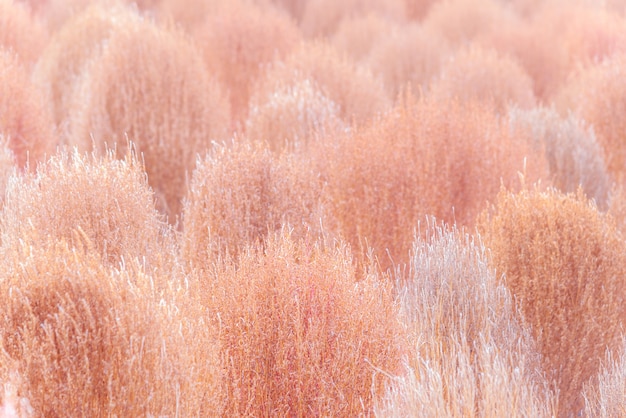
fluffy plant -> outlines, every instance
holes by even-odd
[[[411,20],[416,20],[421,21],[428,13],[430,9],[438,0],[404,0],[405,12],[407,18]]]
[[[22,416],[64,416],[181,415],[190,416],[219,414],[220,407],[218,350],[208,324],[201,318],[182,319],[169,299],[154,298],[151,293],[151,277],[142,272],[136,263],[130,262],[118,269],[108,269],[89,248],[89,241],[83,240],[84,247],[68,246],[64,239],[43,247],[23,245],[10,261],[2,265],[0,276],[0,377],[4,390],[0,398],[5,413],[11,408]]]
[[[369,13],[365,15],[358,15],[344,18],[333,35],[329,39],[332,45],[341,53],[346,55],[356,62],[361,62],[366,60],[372,48],[376,45],[379,38],[386,38],[386,34],[390,31],[394,31],[396,26],[394,21],[374,13]]]
[[[443,65],[439,76],[434,79],[430,87],[429,94],[439,98],[450,99],[455,98],[461,101],[472,101],[479,100],[491,105],[499,114],[505,114],[510,104],[527,110],[535,106],[532,80],[514,60],[498,55],[494,50],[486,50],[476,46],[460,50]]]
[[[220,81],[228,89],[233,122],[237,124],[244,122],[248,113],[248,103],[255,84],[269,65],[275,60],[284,58],[300,43],[300,34],[296,25],[285,14],[267,6],[263,7],[248,0],[236,0],[222,3],[214,12],[209,14],[201,27],[194,33],[202,50],[204,59],[208,68]]]
[[[13,53],[0,49],[0,134],[12,152],[17,166],[23,168],[29,165],[34,168],[38,161],[43,160],[53,152],[57,144],[57,140],[51,113],[49,107],[41,98],[41,94],[28,77],[28,72]]]
[[[433,31],[439,33],[454,46],[467,45],[477,38],[486,34],[499,31],[502,27],[506,27],[510,22],[515,20],[515,16],[503,3],[496,0],[482,0],[478,1],[472,0],[444,0],[433,3],[423,20],[423,25]]]
[[[545,151],[549,166],[552,183],[558,189],[566,193],[574,193],[580,186],[588,197],[594,199],[599,208],[604,209],[608,207],[609,194],[611,187],[611,181],[605,164],[604,153],[597,141],[593,129],[571,113],[567,118],[561,118],[554,108],[536,108],[528,110],[513,108],[508,113],[511,129],[519,131],[522,136],[525,132],[534,146]]]
[[[8,146],[7,142],[1,134],[0,137],[0,202],[4,202],[7,186],[12,175],[16,174],[17,168],[13,153]]]
[[[539,368],[538,356],[529,332],[523,325],[513,297],[504,284],[498,282],[494,271],[488,264],[487,251],[483,244],[453,227],[436,224],[434,218],[428,218],[422,236],[415,240],[408,278],[399,277],[400,316],[409,336],[411,351],[405,365],[405,373],[393,379],[377,409],[377,415],[391,417],[413,416],[426,417],[493,417],[497,416],[518,417],[553,417],[552,393],[548,389]]]
[[[102,153],[106,148],[116,149],[122,156],[128,139],[134,143],[144,162],[149,182],[157,196],[159,209],[174,223],[182,208],[182,199],[187,189],[187,178],[194,168],[197,154],[206,152],[214,140],[222,140],[229,136],[229,109],[228,102],[219,84],[208,73],[197,49],[188,37],[178,30],[159,26],[144,18],[115,29],[110,35],[105,47],[77,88],[69,138],[69,142],[83,150],[95,149]]]
[[[49,43],[42,52],[33,72],[33,79],[53,108],[54,120],[62,137],[66,137],[71,131],[71,114],[77,109],[72,109],[72,102],[75,98],[76,91],[81,79],[87,76],[94,58],[101,54],[105,44],[113,32],[126,25],[136,24],[141,18],[139,14],[118,2],[111,2],[105,5],[100,2],[96,2],[67,21],[51,38]]]
[[[625,245],[613,220],[608,216],[598,211],[594,203],[585,198],[581,190],[575,194],[564,194],[552,189],[545,191],[533,189],[513,193],[502,189],[492,209],[482,214],[478,227],[486,245],[491,251],[492,265],[520,304],[526,322],[531,329],[542,357],[543,370],[558,390],[560,416],[576,415],[583,409],[582,387],[598,372],[601,359],[607,348],[614,350],[621,342],[621,328],[626,313],[624,301],[626,295],[623,276],[626,260]]]
[[[598,417],[607,418],[611,417],[624,416],[626,412],[626,341],[624,338],[618,353],[612,353],[608,350],[605,360],[597,378],[597,382],[593,385],[588,385],[585,389],[584,393],[585,403],[585,417]]]
[[[25,3],[12,0],[0,0],[0,48],[9,50],[16,54],[29,72],[38,59],[48,40],[48,34],[44,24],[37,19]]]
[[[186,200],[183,223],[183,253],[186,261],[196,268],[205,268],[220,259],[229,256],[236,257],[240,250],[250,245],[264,242],[266,236],[287,226],[292,229],[293,238],[301,238],[309,233],[321,235],[327,226],[324,211],[321,180],[306,161],[298,157],[286,155],[279,158],[258,143],[239,142],[228,146],[220,146],[201,160],[193,174],[189,194]]]
[[[270,0],[270,2],[288,13],[296,22],[300,22],[302,18],[304,11],[309,0]]]
[[[142,164],[130,153],[118,160],[110,153],[103,157],[84,156],[75,151],[62,152],[38,167],[36,173],[26,173],[10,178],[6,190],[5,204],[0,215],[0,232],[3,253],[10,257],[18,251],[23,243],[37,247],[45,246],[52,242],[63,240],[69,245],[78,244],[86,238],[103,263],[113,266],[135,258],[153,269],[173,269],[173,238],[170,231],[154,207],[154,195],[147,183]]]
[[[615,13],[608,12],[607,8],[595,3],[584,2],[540,1],[537,5],[530,4],[527,8],[531,10],[526,19],[519,19],[508,25],[502,25],[503,31],[491,32],[481,37],[480,42],[497,49],[500,53],[513,56],[533,80],[535,96],[545,104],[550,104],[571,75],[581,66],[586,66],[601,62],[617,53],[623,52],[626,45],[624,18]]]
[[[331,0],[308,0],[304,8],[302,18],[300,25],[303,33],[310,38],[320,38],[332,36],[344,19],[356,16],[365,15],[372,13],[382,16],[393,21],[401,21],[404,17],[404,5],[402,0],[347,0],[339,2]]]
[[[293,85],[286,85],[281,87],[268,96],[254,96],[251,100],[250,112],[246,125],[246,136],[256,141],[264,141],[274,152],[280,152],[286,149],[294,151],[306,151],[309,146],[321,137],[345,130],[347,125],[341,120],[339,113],[339,106],[327,97],[316,84],[313,80],[306,79]]]
[[[271,237],[263,248],[255,246],[241,252],[237,263],[219,264],[199,277],[204,291],[201,298],[217,319],[222,350],[220,360],[224,368],[225,414],[231,416],[354,416],[371,413],[374,399],[381,394],[387,380],[383,372],[394,373],[399,365],[401,345],[395,307],[389,281],[370,275],[363,277],[356,274],[349,254],[342,248],[335,249],[307,239],[294,240],[284,231]]]
[[[387,90],[391,97],[395,98],[410,85],[413,91],[426,90],[432,78],[439,74],[450,52],[446,40],[438,33],[430,31],[415,23],[411,23],[404,26],[396,27],[378,37],[366,61],[369,66],[375,74],[380,74]]]
[[[389,108],[390,102],[381,80],[375,77],[367,68],[357,65],[342,55],[328,43],[318,41],[310,43],[304,43],[284,60],[276,63],[268,71],[255,90],[255,96],[268,102],[274,92],[291,88],[308,80],[319,88],[324,95],[339,106],[339,117],[348,124],[354,123],[363,123],[376,115],[385,111]]]
[[[559,110],[563,113],[572,112],[592,126],[599,143],[604,151],[608,170],[615,180],[624,181],[626,162],[626,137],[624,133],[625,125],[622,111],[626,105],[626,87],[624,66],[626,62],[626,54],[619,54],[601,63],[589,66],[583,68],[570,78],[556,100]]]
[[[409,94],[403,98],[392,112],[368,125],[354,130],[340,137],[330,137],[321,142],[315,154],[322,173],[328,184],[326,191],[329,197],[331,214],[337,220],[338,231],[352,247],[355,254],[363,261],[370,246],[383,268],[407,262],[413,239],[413,230],[424,215],[434,215],[447,222],[470,226],[489,200],[495,197],[502,183],[513,187],[518,185],[518,173],[526,170],[528,176],[534,180],[545,177],[547,170],[543,156],[532,148],[525,138],[512,135],[506,125],[488,108],[478,103],[464,105],[454,101],[436,101],[422,98],[418,99]]]

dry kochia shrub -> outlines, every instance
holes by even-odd
[[[0,47],[14,52],[25,65],[27,73],[38,59],[48,40],[48,34],[45,26],[34,17],[32,13],[24,3],[13,0],[0,0]]]
[[[77,245],[86,238],[105,264],[114,266],[126,260],[138,259],[152,269],[173,269],[173,243],[169,229],[155,209],[153,193],[148,186],[142,164],[133,156],[128,154],[123,160],[114,159],[110,153],[102,158],[82,156],[75,150],[72,154],[63,152],[38,167],[37,172],[12,177],[8,183],[4,207],[0,215],[0,230],[2,242],[2,252],[10,255],[18,251],[22,243],[38,246],[61,240]]]
[[[432,83],[430,87],[430,94],[437,98],[446,99],[456,98],[462,102],[479,100],[490,105],[500,114],[505,114],[509,105],[513,105],[526,109],[534,107],[535,103],[532,80],[514,60],[497,54],[494,50],[486,50],[473,45],[458,52],[448,61],[444,64],[440,74]]]
[[[397,373],[402,345],[397,341],[400,331],[389,280],[380,280],[377,276],[357,277],[351,259],[344,249],[334,249],[306,240],[293,240],[284,232],[269,239],[265,247],[243,251],[236,264],[218,265],[200,279],[206,292],[205,303],[219,323],[222,350],[221,363],[224,367],[225,416],[343,416],[350,417],[371,413],[374,398],[382,394],[386,380],[385,373]]]
[[[2,205],[5,199],[5,196],[8,183],[11,176],[16,173],[17,169],[13,152],[10,149],[7,142],[1,134],[0,137],[0,206]]]
[[[619,351],[615,353],[607,352],[606,359],[597,378],[597,382],[593,385],[586,386],[584,393],[585,403],[585,417],[597,417],[606,418],[626,416],[626,339],[623,338]]]
[[[0,133],[13,153],[17,165],[22,169],[29,163],[31,167],[35,167],[37,162],[54,152],[57,142],[51,113],[49,108],[41,98],[41,94],[28,77],[26,70],[13,53],[5,51],[0,48]]]
[[[606,349],[616,349],[620,345],[622,324],[626,314],[626,291],[623,274],[626,268],[626,247],[612,219],[598,211],[594,203],[585,198],[581,192],[566,195],[552,189],[542,192],[535,189],[522,191],[516,194],[503,190],[498,196],[495,206],[481,217],[478,227],[486,246],[491,250],[493,266],[521,305],[526,323],[530,326],[542,357],[543,368],[548,378],[554,381],[559,391],[559,411],[562,416],[578,415],[583,406],[582,386],[596,374]]]
[[[281,9],[286,11],[296,22],[300,22],[302,18],[304,11],[309,0],[270,0],[268,1]]]
[[[340,137],[324,138],[315,154],[321,170],[328,184],[325,191],[328,195],[330,212],[337,221],[339,232],[351,245],[354,253],[361,258],[371,246],[383,268],[407,260],[417,220],[430,213],[447,222],[468,226],[473,225],[475,217],[498,192],[502,182],[510,187],[519,185],[518,173],[525,170],[529,182],[547,177],[547,168],[542,154],[534,150],[525,138],[512,135],[508,127],[488,108],[476,103],[462,105],[454,101],[436,101],[415,98],[407,94],[392,112],[380,119]]]
[[[571,77],[567,84],[560,93],[556,101],[559,108],[563,113],[572,111],[579,117],[592,126],[598,140],[604,151],[608,170],[615,180],[622,181],[626,180],[626,121],[623,115],[623,111],[626,107],[626,54],[620,54],[602,63],[587,67],[579,71],[576,75]]]
[[[449,47],[446,41],[438,33],[434,33],[415,23],[397,27],[378,37],[366,61],[372,70],[374,74],[380,74],[382,78],[389,95],[395,99],[409,84],[414,91],[425,90],[432,78],[440,72],[443,63],[449,52]]]
[[[428,13],[432,5],[440,0],[404,0],[405,13],[407,18],[411,20],[417,20],[422,21]]]
[[[299,44],[301,36],[297,27],[285,14],[274,9],[253,4],[250,0],[238,0],[223,3],[216,11],[208,16],[203,26],[196,31],[196,37],[201,48],[207,68],[229,89],[232,118],[235,124],[243,122],[247,115],[248,104],[253,87],[267,66],[275,60],[284,58]]]
[[[310,38],[316,38],[329,37],[333,35],[343,20],[349,18],[360,15],[375,14],[394,21],[402,21],[404,17],[404,7],[403,0],[346,0],[342,1],[326,0],[308,0],[304,8],[303,15],[300,25],[303,33]]]
[[[102,153],[106,147],[116,148],[122,156],[128,140],[133,141],[144,162],[149,182],[157,196],[159,208],[174,222],[182,209],[182,199],[186,192],[187,180],[195,165],[197,153],[206,153],[214,140],[222,140],[229,136],[229,105],[219,84],[210,77],[194,44],[178,30],[159,27],[147,20],[140,20],[133,23],[119,27],[111,34],[101,55],[95,59],[89,72],[76,91],[70,142],[82,149],[91,149],[92,145]]]
[[[268,100],[275,91],[279,91],[309,80],[319,87],[323,94],[339,106],[339,116],[348,124],[353,122],[362,123],[376,115],[387,110],[390,103],[382,82],[364,67],[358,66],[346,57],[342,57],[337,50],[328,44],[321,42],[314,42],[303,44],[283,62],[276,62],[256,88],[255,96]]]
[[[62,136],[66,136],[71,131],[70,122],[71,104],[79,81],[89,70],[89,63],[101,53],[105,43],[114,31],[127,25],[137,24],[140,19],[139,15],[133,12],[128,8],[116,3],[105,6],[99,2],[91,6],[68,21],[52,38],[42,53],[33,73],[33,80],[43,93],[52,106],[55,122]]]
[[[546,104],[550,103],[563,84],[567,79],[569,74],[579,66],[600,62],[621,51],[626,47],[626,27],[623,18],[609,13],[597,3],[549,1],[539,7],[535,7],[535,12],[529,20],[519,21],[500,32],[491,32],[480,41],[494,47],[503,53],[513,55],[533,80],[536,96]]]
[[[561,118],[553,108],[536,108],[529,110],[524,110],[517,108],[512,108],[509,112],[509,121],[513,130],[528,135],[535,147],[545,150],[547,160],[549,165],[552,184],[563,192],[570,193],[576,192],[580,185],[588,197],[594,199],[597,205],[602,209],[607,209],[611,183],[604,159],[604,154],[596,139],[593,130],[585,125],[583,121],[571,114],[566,118]]]
[[[553,397],[541,373],[539,359],[530,334],[523,326],[514,299],[504,284],[498,283],[494,272],[488,265],[485,246],[453,227],[435,225],[434,219],[428,219],[423,236],[417,239],[414,246],[409,277],[399,280],[400,317],[415,351],[410,354],[405,367],[405,374],[394,378],[378,406],[377,414],[381,416],[398,417],[412,416],[419,417],[552,417],[551,404]]]
[[[330,39],[330,43],[341,53],[348,56],[356,62],[360,62],[365,60],[376,43],[379,37],[383,37],[396,26],[396,23],[377,14],[373,13],[365,15],[360,15],[344,18],[333,35]]]
[[[346,125],[341,119],[339,106],[327,97],[316,84],[313,80],[307,79],[292,85],[282,86],[268,97],[264,96],[254,96],[251,100],[251,107],[249,116],[246,122],[246,136],[253,140],[266,142],[273,151],[280,152],[286,149],[293,151],[306,152],[307,148],[320,137],[342,131],[346,129]]]
[[[5,264],[0,275],[0,379],[4,384],[4,393],[0,394],[0,404],[6,408],[12,402],[26,416],[72,416],[206,416],[219,413],[220,399],[218,351],[215,335],[208,332],[208,326],[199,319],[182,319],[169,301],[152,297],[150,290],[152,278],[146,275],[132,261],[118,270],[105,268],[97,257],[81,248],[71,249],[61,241],[46,248],[23,246],[11,261],[15,268],[7,269]]]
[[[218,147],[203,160],[199,162],[192,179],[189,194],[186,201],[183,222],[183,257],[194,268],[206,268],[219,259],[237,255],[241,248],[263,242],[266,236],[288,224],[294,237],[302,237],[308,234],[322,235],[326,219],[323,213],[321,180],[305,160],[288,154],[278,158],[259,144],[243,143]]]
[[[513,15],[502,2],[495,0],[441,0],[433,4],[423,21],[424,26],[435,32],[438,32],[454,46],[466,45],[479,36],[489,33],[497,32],[515,20]]]

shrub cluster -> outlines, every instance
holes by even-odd
[[[481,218],[478,228],[491,252],[493,266],[521,305],[525,320],[532,332],[541,353],[544,371],[555,383],[559,391],[559,407],[566,414],[577,414],[583,407],[582,389],[598,372],[601,359],[607,348],[616,349],[621,341],[622,323],[626,315],[625,302],[624,272],[626,268],[625,244],[612,219],[598,210],[594,203],[586,199],[581,190],[574,194],[564,194],[552,189],[542,191],[531,189],[516,194],[502,190],[492,210],[485,212]]]
[[[400,276],[399,291],[402,324],[406,327],[411,346],[416,348],[405,364],[406,373],[394,379],[377,411],[378,416],[440,416],[463,417],[471,416],[544,417],[554,416],[553,396],[541,373],[533,341],[523,324],[511,293],[503,283],[499,283],[488,262],[487,251],[483,244],[455,228],[437,225],[434,218],[427,218],[422,236],[417,238],[414,244],[408,280]]]
[[[625,124],[626,9],[621,1],[511,0],[27,0],[0,0],[0,287],[0,416],[407,416],[623,416],[624,285],[626,232]]]

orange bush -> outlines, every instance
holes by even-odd
[[[186,261],[196,268],[206,268],[221,258],[234,257],[246,246],[264,242],[266,236],[285,227],[293,228],[292,233],[295,238],[303,237],[308,233],[321,235],[326,224],[322,199],[322,183],[305,160],[292,156],[276,157],[258,144],[236,143],[229,147],[220,146],[199,163],[193,174],[189,194],[186,201],[183,222],[183,253]]]
[[[598,376],[598,382],[594,385],[587,386],[584,393],[585,401],[585,416],[590,417],[597,417],[608,418],[626,415],[626,339],[622,339],[621,348],[615,353],[607,352],[606,360],[604,363]]]
[[[53,152],[57,144],[53,121],[49,107],[41,99],[38,89],[32,84],[27,75],[27,71],[20,63],[15,55],[0,48],[0,133],[7,142],[8,146],[13,153],[18,167],[23,168],[28,164],[35,168],[37,162],[42,160]]]
[[[269,0],[271,3],[288,12],[293,19],[297,22],[301,21],[304,11],[309,0]]]
[[[102,152],[108,147],[117,150],[122,156],[127,140],[133,141],[144,162],[150,185],[154,188],[159,206],[173,224],[183,208],[181,200],[186,193],[187,179],[195,165],[197,153],[205,153],[213,141],[222,140],[229,136],[229,110],[228,103],[218,83],[209,76],[197,50],[192,42],[178,30],[162,28],[145,19],[119,27],[111,34],[101,55],[94,61],[90,71],[77,89],[75,110],[72,114],[70,143],[78,145],[81,150],[95,148]]]
[[[76,91],[82,78],[87,77],[94,59],[102,53],[105,44],[114,31],[127,25],[135,25],[141,19],[139,15],[121,4],[115,3],[105,5],[97,2],[69,20],[59,31],[55,33],[42,53],[33,73],[33,79],[35,83],[42,91],[52,106],[55,122],[62,137],[66,138],[72,130],[70,112],[77,112],[81,109],[72,109],[72,101],[76,99]]]
[[[626,173],[626,138],[624,134],[626,127],[622,111],[626,105],[626,80],[625,76],[626,54],[619,54],[602,63],[584,68],[571,78],[559,95],[557,103],[562,113],[573,111],[577,116],[591,125],[604,152],[608,170],[615,180],[624,181]]]
[[[384,269],[395,263],[406,262],[417,223],[425,214],[433,214],[443,220],[470,226],[488,200],[496,196],[502,182],[510,186],[518,185],[518,172],[525,170],[530,181],[545,177],[547,170],[541,154],[532,149],[525,138],[513,135],[490,109],[477,103],[463,105],[457,102],[416,99],[408,94],[392,112],[379,120],[340,137],[325,138],[316,154],[320,169],[328,183],[327,190],[332,214],[338,223],[339,232],[351,245],[355,254],[363,257],[371,246]]]
[[[15,159],[13,153],[9,148],[7,142],[1,134],[0,136],[0,206],[4,203],[5,195],[8,183],[11,176],[16,172]]]
[[[376,276],[359,277],[355,274],[350,257],[343,249],[332,249],[306,239],[294,241],[284,232],[270,238],[264,248],[250,249],[241,253],[236,266],[230,263],[220,265],[199,277],[205,290],[204,303],[213,312],[219,325],[222,350],[221,363],[225,368],[225,414],[229,416],[354,416],[371,413],[374,398],[382,393],[386,379],[378,370],[394,373],[398,367],[401,350],[397,340],[400,332],[388,280],[383,282]]]
[[[260,98],[257,102],[268,101],[274,92],[290,88],[308,80],[316,84],[324,95],[339,106],[339,115],[343,121],[349,124],[353,122],[362,123],[379,113],[386,111],[390,104],[383,85],[379,79],[374,77],[368,69],[358,66],[346,58],[341,56],[335,49],[325,42],[304,43],[283,62],[278,62],[269,70],[257,88],[255,95]]]
[[[440,0],[404,0],[405,12],[408,19],[421,21],[427,15],[431,7]]]
[[[438,75],[449,54],[449,47],[447,43],[439,34],[431,32],[414,23],[388,32],[379,37],[366,61],[375,74],[380,74],[387,90],[391,97],[395,98],[410,85],[413,91],[426,90],[433,78]]]
[[[229,91],[233,123],[243,123],[247,116],[248,104],[254,85],[272,61],[286,57],[300,42],[300,33],[295,24],[286,15],[268,7],[264,8],[246,0],[224,2],[214,13],[210,14],[203,25],[196,33],[197,40],[202,49],[204,59],[208,67]]]
[[[308,0],[304,9],[300,26],[304,35],[310,38],[320,38],[332,36],[344,19],[360,15],[365,15],[372,13],[388,18],[394,21],[399,21],[403,20],[405,14],[403,0],[346,0],[342,1],[326,0]]]
[[[424,18],[423,25],[434,32],[438,32],[454,46],[466,45],[478,37],[492,32],[496,32],[505,27],[515,20],[515,15],[505,7],[503,3],[496,0],[440,0],[433,4]]]
[[[329,38],[332,45],[338,51],[358,63],[366,60],[370,52],[380,37],[386,38],[389,31],[394,31],[396,25],[391,20],[374,13],[370,13],[362,16],[358,15],[343,19],[335,32],[331,38]]]
[[[562,86],[567,80],[569,75],[579,67],[601,62],[619,52],[623,52],[626,45],[626,28],[624,18],[612,13],[594,3],[576,2],[563,3],[559,1],[548,1],[533,7],[534,13],[526,20],[518,20],[501,31],[489,33],[482,37],[480,41],[495,48],[502,53],[514,56],[519,63],[533,80],[535,94],[544,104],[549,105]]]
[[[394,378],[379,406],[378,416],[521,417],[554,417],[550,404],[553,396],[548,390],[540,370],[539,358],[529,332],[523,326],[512,295],[503,284],[498,283],[494,272],[488,265],[485,246],[453,227],[439,226],[430,217],[422,228],[423,237],[415,241],[408,280],[400,278],[399,291],[402,323],[407,329],[414,352],[408,357],[405,374]]]
[[[544,371],[559,390],[559,409],[561,417],[578,414],[583,407],[582,386],[597,373],[601,358],[607,348],[614,349],[620,344],[622,323],[626,313],[624,301],[626,297],[623,273],[626,267],[626,247],[611,218],[599,212],[593,203],[587,200],[581,193],[564,195],[556,191],[524,190],[516,194],[502,190],[494,207],[482,216],[478,228],[492,254],[493,266],[520,303],[526,322],[531,328],[541,354]]]
[[[430,87],[430,94],[438,98],[449,99],[456,98],[462,102],[479,100],[492,106],[500,114],[506,113],[508,106],[513,105],[527,109],[534,107],[535,101],[532,82],[529,76],[513,60],[500,56],[494,50],[485,50],[475,45],[467,49],[463,49],[458,52],[444,65],[438,77],[434,79]]]
[[[151,281],[133,261],[117,270],[104,268],[98,258],[77,247],[70,249],[60,241],[46,248],[23,246],[17,251],[18,255],[3,264],[0,275],[0,379],[4,385],[4,393],[0,394],[0,404],[18,403],[25,415],[45,416],[182,415],[191,416],[215,414],[220,408],[218,349],[206,324],[194,319],[181,321],[177,308],[167,299],[155,298],[150,293]]]
[[[12,178],[7,187],[5,203],[0,216],[2,250],[11,254],[20,248],[20,244],[42,246],[61,240],[78,245],[84,239],[88,240],[103,262],[112,266],[134,259],[141,260],[148,268],[172,270],[174,253],[171,233],[154,208],[153,195],[147,184],[142,165],[133,155],[128,155],[122,160],[117,160],[110,154],[102,158],[84,157],[75,152],[69,154],[64,152],[39,166],[36,173],[26,173]]]
[[[511,128],[515,131],[519,131],[520,135],[527,135],[537,149],[544,149],[549,166],[551,181],[554,186],[565,193],[574,193],[580,186],[588,197],[594,199],[597,205],[603,209],[607,209],[611,184],[604,158],[604,153],[597,141],[592,128],[585,126],[583,121],[573,115],[561,119],[555,109],[539,108],[524,110],[516,108],[510,110],[509,117]]]
[[[48,34],[45,27],[32,13],[24,3],[13,0],[0,0],[0,49],[5,49],[14,52],[29,71],[39,57],[48,40]]]
[[[345,130],[346,126],[339,116],[339,106],[322,93],[321,89],[312,80],[306,79],[293,85],[281,86],[269,96],[254,96],[251,100],[250,113],[246,125],[246,135],[253,140],[266,142],[269,148],[276,152],[280,152],[286,149],[294,151],[304,152],[322,136],[329,135]]]

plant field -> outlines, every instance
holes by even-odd
[[[626,417],[626,4],[618,0],[77,0],[0,0],[0,418],[35,417],[582,417]]]

